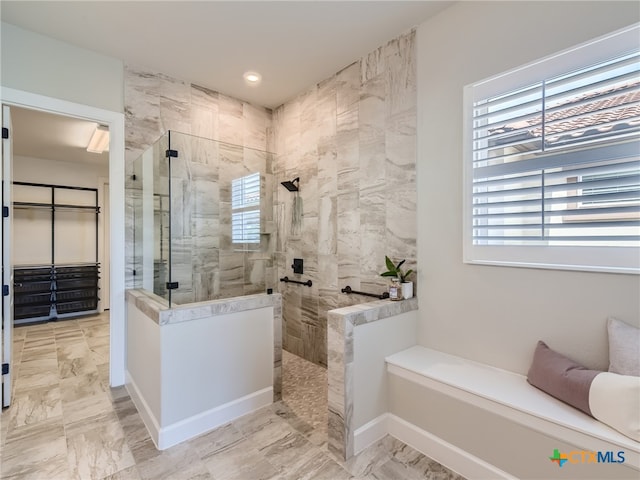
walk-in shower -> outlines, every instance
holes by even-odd
[[[276,286],[273,257],[276,230],[273,219],[273,153],[171,131],[165,134],[134,162],[133,175],[128,180],[134,220],[133,232],[134,256],[133,263],[134,287],[148,290],[168,300],[170,305],[204,301],[260,293]]]

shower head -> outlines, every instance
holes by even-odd
[[[299,184],[299,177],[296,178],[290,181],[285,181],[280,183],[288,190],[288,191],[293,192],[299,191],[299,187],[293,183],[296,182]]]

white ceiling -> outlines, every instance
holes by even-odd
[[[89,164],[93,163],[97,164],[108,163],[109,157],[107,151],[100,154],[90,153],[85,150],[97,125],[96,123],[69,117],[20,108],[11,107],[11,116],[13,131],[12,141],[14,154],[19,156]]]
[[[21,1],[1,0],[0,17],[4,22],[122,60],[126,63],[144,67],[209,88],[245,101],[271,108],[277,107],[314,84],[326,78],[405,31],[431,17],[454,3],[449,1],[128,1]],[[263,77],[261,85],[254,87],[246,86],[241,75],[248,70],[258,71]]]

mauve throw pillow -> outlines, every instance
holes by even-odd
[[[590,370],[548,347],[544,342],[539,341],[536,347],[532,363],[527,376],[527,381],[532,385],[568,404],[592,416],[589,404],[589,392],[592,381],[601,371]]]
[[[609,372],[625,375],[640,376],[640,329],[614,318],[609,318],[607,324],[609,343]]]

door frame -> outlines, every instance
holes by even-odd
[[[99,233],[98,242],[101,247],[99,258],[101,265],[100,273],[103,280],[110,280],[110,245],[106,240],[105,230],[108,232],[109,223],[105,215],[99,215]],[[110,220],[110,203],[105,202],[105,197],[108,201],[110,199],[109,178],[102,176],[98,178],[98,195],[100,205],[104,205],[104,213],[109,215]],[[109,301],[105,302],[101,300],[99,304],[99,312],[105,312],[105,303],[107,303],[107,309],[109,309],[110,301],[110,281],[108,285],[101,283],[102,290],[99,294],[101,299],[109,296]]]
[[[125,307],[125,142],[124,129],[125,119],[123,113],[98,108],[14,89],[3,87],[0,91],[0,100],[2,104],[88,120],[108,126],[110,134],[109,152],[110,216],[110,374],[110,385],[113,387],[125,384],[125,354],[126,350]]]
[[[0,342],[0,357],[3,366],[2,383],[2,408],[10,406],[12,398],[13,368],[13,327],[14,323],[13,306],[13,284],[12,237],[13,220],[11,198],[12,200],[13,154],[13,141],[11,135],[6,138],[2,137],[2,161],[0,177],[2,181],[2,207],[8,209],[9,214],[0,220],[2,225],[0,229],[2,234],[1,242],[2,270],[2,284],[8,286],[7,297],[3,290],[2,305],[2,338]],[[9,106],[1,105],[2,111],[2,129],[7,128],[10,134],[13,126],[11,119],[11,110]],[[8,365],[8,371],[4,373],[4,365]]]

